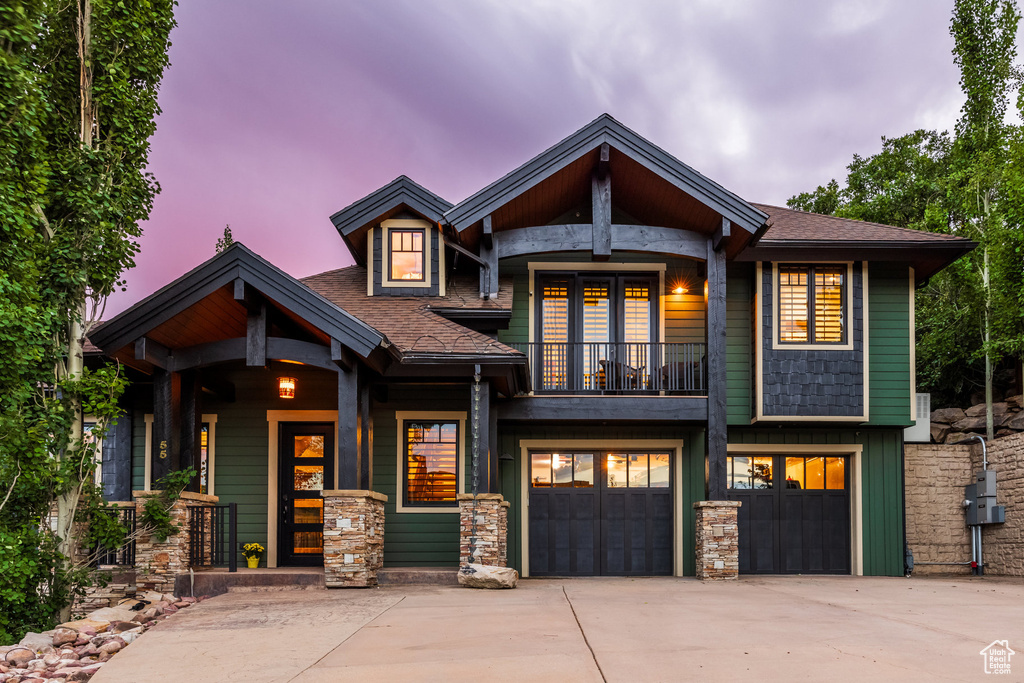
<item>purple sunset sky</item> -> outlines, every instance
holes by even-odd
[[[844,174],[852,155],[877,153],[881,136],[897,136],[919,128],[952,129],[962,102],[948,29],[952,0],[671,1],[551,0],[480,1],[310,0],[283,2],[181,0],[160,99],[163,110],[152,145],[150,169],[163,187],[143,235],[136,268],[127,273],[128,291],[111,297],[105,316],[110,317],[213,255],[215,242],[228,223],[237,239],[294,276],[304,276],[352,263],[328,216],[403,173],[453,203],[465,198],[605,112],[747,200],[775,204]]]

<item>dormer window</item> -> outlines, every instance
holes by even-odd
[[[425,236],[425,229],[393,229],[389,231],[390,240],[389,257],[390,281],[399,281],[423,282],[425,278],[424,271],[425,258],[424,254]]]

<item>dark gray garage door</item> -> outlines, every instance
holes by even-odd
[[[740,556],[740,572],[772,574],[800,573],[845,574],[850,573],[850,533],[847,458],[826,456],[760,456],[737,455],[728,457],[729,499],[742,502],[739,512]]]
[[[530,454],[529,517],[529,567],[531,576],[650,575],[672,575],[673,493],[671,482],[671,457],[669,453],[601,452],[539,452]]]

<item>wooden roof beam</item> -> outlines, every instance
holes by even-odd
[[[607,164],[609,156],[609,147],[608,143],[602,143],[600,150],[599,160],[592,178],[593,237],[592,244],[592,257],[594,261],[606,261],[610,259],[612,247],[611,224],[611,179],[608,173]]]
[[[163,370],[167,370],[171,364],[170,353],[168,348],[146,337],[142,337],[134,342],[134,350],[135,360],[143,361]]]
[[[725,239],[731,235],[731,222],[728,218],[722,217],[721,225],[715,232],[712,239],[713,245],[713,250],[716,252],[720,251],[723,245]]]

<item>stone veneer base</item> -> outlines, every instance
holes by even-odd
[[[739,553],[738,512],[741,503],[737,501],[698,501],[693,504],[696,517],[696,575],[699,580],[734,580],[738,578]]]
[[[386,495],[366,490],[328,490],[321,492],[324,499],[324,559],[325,583],[328,588],[369,587],[377,585],[377,572],[382,568],[385,519],[384,504],[387,500]]]
[[[471,494],[457,494],[460,516],[460,567],[471,563],[501,567],[507,566],[507,536],[509,503],[499,494],[491,493],[484,493],[475,495]],[[472,547],[474,531],[474,513],[475,517],[476,547]]]

